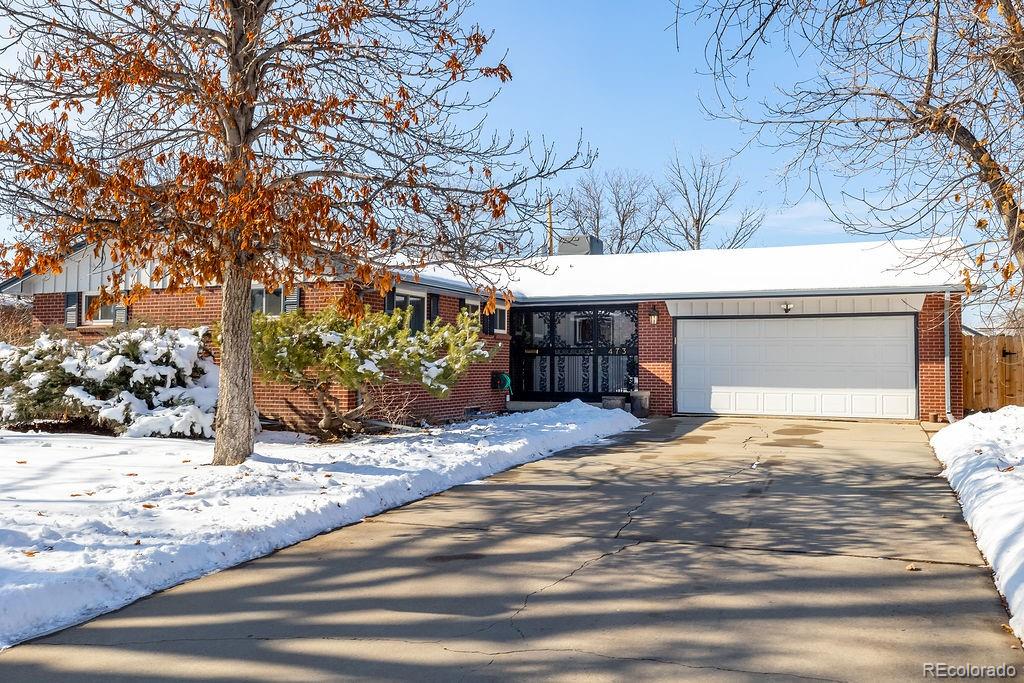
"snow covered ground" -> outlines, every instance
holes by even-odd
[[[1024,637],[1024,407],[1010,406],[993,413],[977,413],[945,428],[934,435],[931,442],[936,454],[945,467],[944,475],[958,494],[966,520],[976,535],[979,548],[993,569],[996,586],[1005,597],[1011,612],[1010,625],[1018,637]]]
[[[212,441],[54,434],[23,434],[0,430],[0,648],[82,621],[188,579],[237,564],[361,518],[552,453],[638,426],[636,418],[620,410],[603,410],[575,401],[547,410],[498,417],[417,434],[377,437],[330,445],[310,444],[300,434],[265,432],[247,464],[231,468],[211,467]]]

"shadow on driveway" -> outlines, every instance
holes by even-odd
[[[748,680],[754,678],[853,680],[920,678],[924,662],[1012,664],[1024,668],[1017,642],[1000,627],[1008,619],[954,499],[918,426],[797,420],[673,418],[428,498],[243,565],[179,586],[87,623],[0,654],[2,680],[247,680],[560,678]]]

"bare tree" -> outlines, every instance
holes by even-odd
[[[690,16],[711,26],[707,54],[717,82],[720,112],[753,126],[763,143],[785,145],[796,152],[788,171],[808,172],[812,180],[823,171],[846,178],[858,190],[830,196],[812,182],[809,188],[830,205],[835,216],[853,231],[927,237],[930,245],[922,254],[908,254],[912,261],[936,255],[968,256],[964,277],[969,292],[985,284],[983,299],[994,306],[994,317],[1018,307],[1021,294],[1021,267],[1024,256],[1024,226],[1021,222],[1021,191],[1024,177],[1024,4],[1019,0],[838,0],[706,0],[689,7],[680,4],[678,17]],[[779,46],[804,62],[818,60],[815,70],[748,112],[743,83],[751,64],[770,46]]]
[[[713,160],[703,153],[684,161],[677,152],[669,162],[666,173],[666,186],[660,190],[667,219],[660,224],[656,232],[660,242],[676,250],[694,250],[711,247],[726,249],[740,248],[746,245],[763,223],[765,216],[763,211],[754,207],[742,207],[730,227],[718,227],[733,206],[743,185],[741,179],[730,176],[728,163]],[[717,235],[718,239],[713,245],[708,243]]]
[[[556,161],[550,147],[532,150],[528,141],[487,134],[481,112],[512,73],[502,60],[485,57],[490,34],[465,20],[466,0],[0,0],[6,42],[0,46],[0,207],[21,229],[15,241],[0,245],[0,273],[53,272],[80,245],[109,255],[113,269],[101,291],[101,300],[137,298],[150,280],[172,291],[194,291],[213,282],[221,285],[221,368],[214,463],[238,464],[252,452],[253,426],[250,287],[253,281],[290,290],[301,282],[339,281],[344,289],[339,305],[355,316],[361,312],[360,290],[388,291],[400,271],[445,264],[491,292],[487,307],[494,307],[494,274],[533,255],[528,238],[544,214],[540,182],[590,160],[579,148]]]
[[[627,253],[650,250],[655,244],[655,233],[662,214],[660,197],[649,176],[622,170],[614,170],[601,174],[590,172],[580,177],[560,205],[560,214],[565,217],[571,229],[578,234],[590,235],[601,238],[608,253]]]

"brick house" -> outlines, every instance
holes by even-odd
[[[484,340],[496,353],[489,363],[475,366],[444,401],[412,386],[390,387],[388,399],[410,404],[416,414],[433,421],[455,420],[474,410],[502,411],[508,398],[525,404],[648,391],[652,414],[735,414],[907,420],[960,418],[963,414],[960,264],[952,261],[909,263],[907,255],[926,247],[922,240],[746,249],[604,255],[596,239],[569,242],[559,255],[545,259],[540,268],[515,270],[508,282],[515,303],[486,320]],[[30,275],[1,284],[0,292],[31,298],[36,326],[60,325],[84,337],[104,334],[112,324],[132,320],[183,326],[214,323],[220,315],[218,289],[209,288],[200,307],[194,294],[169,294],[150,281],[151,293],[130,307],[103,307],[92,321],[83,316],[104,279],[104,260],[86,249],[71,257],[60,275]],[[435,317],[453,321],[460,307],[480,305],[473,285],[437,269],[421,273],[416,284],[404,284],[385,298],[371,294],[366,301],[374,310],[411,307],[415,326]],[[320,419],[313,398],[286,386],[259,380],[254,392],[261,415],[303,430]],[[333,285],[305,286],[289,298],[253,285],[253,308],[270,314],[297,308],[313,311],[331,304]],[[491,386],[494,373],[510,374],[511,396]],[[339,408],[355,407],[358,396],[341,390],[332,397]]]

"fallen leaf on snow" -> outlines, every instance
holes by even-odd
[[[141,545],[141,540],[139,539],[137,539],[134,544],[134,545],[138,546]]]
[[[19,460],[15,462],[17,463],[15,464],[27,464],[27,460]]]
[[[22,554],[28,557],[32,557],[36,555],[38,551],[32,550],[24,550],[23,549]]]
[[[158,506],[157,505],[149,503],[146,503],[142,504],[142,507],[148,509],[156,508]]]
[[[921,568],[916,565],[917,564],[911,563],[905,567],[906,571],[921,571]]]
[[[131,473],[125,473],[125,475],[123,476],[132,477],[138,476],[138,474],[134,472],[129,472]]]

